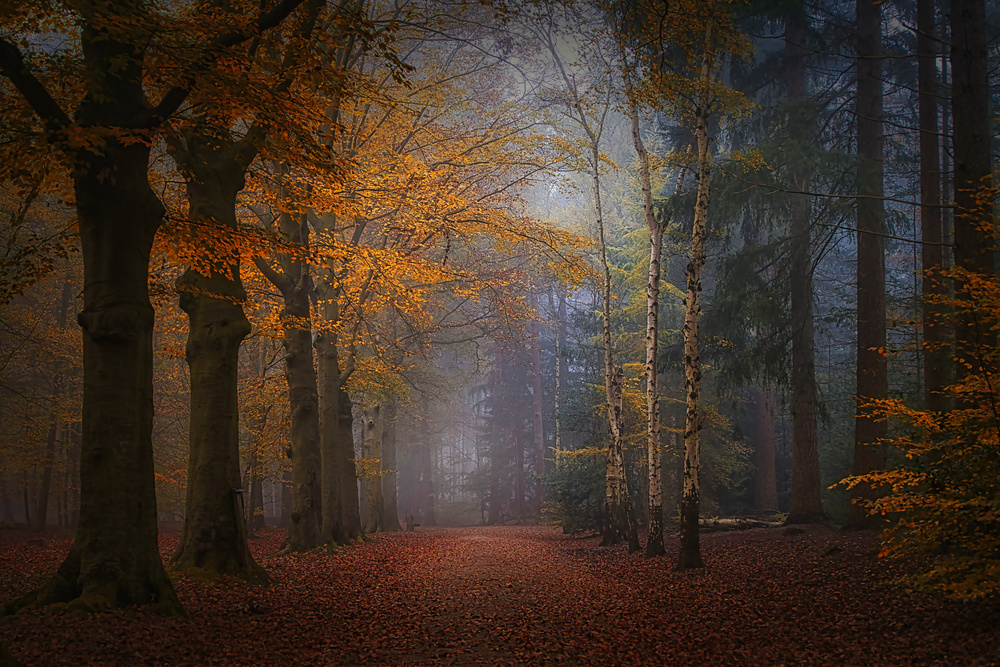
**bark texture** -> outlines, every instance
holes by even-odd
[[[701,68],[700,83],[702,90],[696,112],[695,135],[698,153],[698,189],[693,223],[691,255],[687,269],[687,288],[683,329],[686,402],[685,412],[683,486],[680,513],[680,551],[677,569],[681,570],[705,566],[700,551],[699,521],[700,505],[700,443],[701,415],[700,396],[702,375],[700,365],[698,342],[701,288],[701,271],[705,261],[705,240],[710,188],[711,155],[707,124],[708,108],[707,89],[710,73],[708,48],[711,34],[706,34],[706,50]]]
[[[787,522],[792,523],[808,523],[822,521],[825,517],[822,503],[816,420],[816,394],[813,301],[812,251],[810,205],[807,195],[791,194],[789,204],[791,247],[790,271],[791,305],[793,461],[791,500]],[[804,39],[806,30],[805,19],[798,7],[792,7],[786,15],[785,57],[787,64],[787,99],[789,107],[789,138],[803,146],[812,141],[812,110],[807,98]],[[808,189],[810,175],[802,166],[794,165],[790,168],[794,187],[801,192]]]
[[[249,488],[244,490],[240,473],[238,388],[238,364],[241,342],[252,330],[241,305],[247,298],[240,279],[239,254],[219,231],[236,229],[236,197],[244,186],[244,173],[256,151],[248,146],[226,145],[194,135],[176,155],[187,180],[190,221],[195,225],[216,231],[206,245],[207,266],[187,269],[177,282],[181,307],[190,318],[186,355],[190,371],[190,446],[185,520],[178,549],[171,558],[171,567],[180,570],[196,569],[212,575],[239,575],[266,580],[265,571],[254,562],[247,545],[245,510],[251,501]]]
[[[755,471],[754,506],[758,511],[775,511],[779,510],[776,479],[774,427],[775,401],[774,389],[764,388],[757,391],[756,406],[757,415],[754,454]]]
[[[886,399],[887,389],[884,234],[882,116],[881,5],[871,0],[858,0],[856,7],[858,35],[857,136],[857,219],[858,231],[857,282],[857,415],[855,423],[855,442],[852,474],[857,475],[883,469],[885,465],[879,442],[887,436],[887,421],[870,401]],[[862,527],[871,523],[863,504],[876,498],[877,491],[868,484],[859,484],[852,489],[852,503],[846,525],[853,527]]]
[[[368,473],[377,473],[377,476],[369,476],[365,481],[365,516],[364,529],[366,533],[379,532],[383,530],[384,503],[381,480],[383,468],[382,463],[383,435],[384,431],[381,406],[377,405],[370,408],[366,408],[363,413],[363,457],[366,461]]]
[[[938,43],[936,33],[934,0],[917,0],[917,51],[918,59],[920,172],[922,280],[922,327],[924,358],[924,409],[940,413],[947,410],[948,403],[943,390],[949,383],[951,327],[942,302],[949,292],[940,271],[945,267],[941,208],[941,166],[938,109],[940,91],[937,70]]]
[[[397,425],[398,411],[396,399],[392,397],[383,407],[382,470],[382,491],[384,500],[382,525],[384,531],[388,532],[401,530],[398,513],[397,466]]]
[[[950,9],[951,39],[953,146],[955,181],[954,258],[955,266],[985,277],[993,274],[996,243],[993,237],[992,208],[977,199],[983,188],[991,185],[991,118],[985,4],[984,0],[952,0]],[[996,336],[978,323],[974,313],[967,311],[956,314],[956,380],[960,382],[967,376],[995,372],[983,364],[984,353],[995,345]],[[969,296],[961,279],[956,286],[957,296],[961,298]]]

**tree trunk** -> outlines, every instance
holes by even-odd
[[[147,291],[148,265],[153,237],[165,212],[146,180],[150,148],[143,141],[124,144],[108,135],[100,153],[82,153],[77,160],[74,185],[84,264],[84,307],[77,319],[83,330],[84,389],[82,419],[80,514],[75,540],[65,560],[49,583],[5,607],[8,612],[27,606],[69,602],[69,608],[87,611],[132,604],[153,604],[161,613],[184,614],[159,557],[152,447],[152,346],[153,312]],[[141,97],[141,78],[124,76],[104,77],[106,90],[85,102],[78,116],[84,124],[94,122],[124,98]],[[85,29],[85,53],[91,70],[120,71],[107,65],[114,52],[127,47],[108,38],[95,43],[93,31]]]
[[[241,575],[259,579],[267,576],[251,557],[246,540],[245,505],[250,503],[249,493],[242,488],[239,451],[238,366],[240,344],[252,330],[241,306],[246,297],[239,274],[239,258],[222,234],[237,227],[235,212],[237,194],[243,189],[245,164],[234,151],[190,136],[186,149],[175,154],[187,180],[190,222],[209,229],[216,236],[208,242],[205,273],[190,267],[177,281],[181,307],[190,318],[186,354],[190,372],[190,446],[185,518],[178,549],[171,558],[171,567],[178,570],[196,569],[213,575]]]
[[[45,532],[47,527],[48,506],[51,493],[51,484],[56,453],[56,446],[61,429],[58,417],[58,405],[63,393],[63,380],[61,371],[56,373],[53,383],[51,399],[51,409],[49,430],[47,435],[45,456],[39,491],[37,510],[35,514],[34,531],[39,532]],[[67,325],[69,302],[72,295],[72,285],[68,273],[64,278],[57,318],[57,325],[60,331],[64,331]]]
[[[346,544],[362,535],[354,450],[352,401],[344,389],[336,333],[324,331],[317,336],[315,345],[318,359],[323,502],[322,536],[325,541],[337,544]],[[324,323],[338,322],[338,314],[335,300],[327,301],[322,296],[320,310]]]
[[[420,447],[418,452],[419,476],[419,485],[418,490],[420,499],[419,503],[421,522],[427,526],[436,526],[436,501],[433,477],[434,468],[433,463],[430,425],[425,421],[421,427]]]
[[[517,518],[518,524],[522,523],[525,517],[526,513],[525,493],[526,487],[526,477],[524,451],[524,443],[522,442],[518,432],[513,432],[512,437],[514,446],[515,464],[515,504],[514,508]]]
[[[700,552],[699,520],[700,506],[700,448],[701,408],[700,403],[701,375],[698,344],[698,323],[700,312],[701,270],[705,262],[705,240],[710,187],[711,152],[707,126],[709,105],[707,95],[710,74],[709,51],[711,28],[706,31],[706,40],[699,84],[702,89],[696,113],[696,137],[698,152],[698,186],[695,213],[693,222],[691,255],[687,270],[687,290],[683,331],[686,398],[683,483],[681,506],[680,549],[677,570],[704,567]]]
[[[790,238],[790,291],[792,355],[792,456],[793,462],[791,500],[787,523],[809,523],[823,521],[826,517],[822,504],[822,491],[818,453],[816,417],[816,391],[814,339],[812,253],[810,207],[808,195],[793,193],[789,196]],[[800,8],[792,7],[786,16],[785,57],[787,61],[787,100],[789,107],[789,138],[804,145],[812,140],[814,110],[807,96],[804,41],[806,25]],[[804,167],[794,164],[790,169],[793,187],[800,192],[807,191],[811,177]]]
[[[364,410],[364,424],[363,457],[366,462],[366,472],[370,475],[366,478],[365,519],[364,529],[366,533],[383,531],[384,502],[382,489],[383,437],[384,432],[381,406],[377,405]]]
[[[937,413],[944,413],[949,406],[943,390],[949,384],[948,371],[951,355],[949,344],[952,334],[943,301],[948,297],[947,286],[941,273],[944,263],[942,218],[940,206],[942,202],[938,112],[940,90],[938,85],[937,62],[938,48],[935,23],[935,0],[917,0],[917,35],[920,147],[920,178],[922,258],[922,326],[924,361],[924,409]]]
[[[646,451],[648,478],[647,506],[648,536],[645,555],[652,557],[664,554],[662,512],[662,456],[660,442],[660,412],[657,377],[658,322],[663,226],[656,220],[653,209],[648,155],[641,137],[637,104],[633,94],[630,77],[626,72],[625,81],[629,104],[628,110],[634,147],[638,156],[645,222],[650,236],[650,254],[646,287],[647,307],[645,350],[646,354],[645,369],[646,380],[647,436]]]
[[[879,442],[887,436],[887,423],[880,410],[869,402],[887,398],[887,385],[884,238],[882,115],[881,6],[873,0],[858,0],[856,4],[858,35],[857,135],[857,192],[858,247],[857,268],[857,404],[853,475],[860,475],[883,469],[885,465]],[[864,482],[854,487],[847,525],[861,528],[871,523],[863,503],[875,500],[878,491]]]
[[[614,364],[610,323],[611,297],[611,276],[607,256],[607,247],[600,193],[600,158],[596,141],[592,139],[593,191],[603,279],[603,300],[602,336],[604,352],[606,403],[610,432],[609,448],[606,467],[605,516],[601,545],[606,546],[618,544],[623,540],[628,543],[630,553],[640,549],[624,465],[623,446],[622,369]]]
[[[756,405],[757,411],[754,454],[755,472],[755,485],[754,508],[759,511],[779,511],[776,477],[774,429],[775,397],[774,390],[770,388],[762,388],[757,390]]]
[[[391,398],[385,405],[383,409],[383,420],[384,428],[382,442],[382,468],[383,472],[382,481],[383,508],[382,529],[387,532],[393,532],[401,530],[398,514],[397,487],[397,418],[398,413],[397,402],[396,398]]]
[[[531,363],[533,440],[535,459],[536,486],[535,493],[535,514],[540,520],[544,501],[544,488],[540,480],[545,472],[546,465],[545,448],[545,439],[543,429],[543,399],[539,326],[537,322],[532,321],[531,326],[532,332]]]
[[[992,169],[990,96],[987,54],[985,0],[951,0],[951,40],[953,152],[955,165],[954,267],[982,276],[993,275],[996,243],[993,237],[992,209],[988,202],[976,200],[989,185]],[[969,376],[979,376],[994,371],[984,363],[987,352],[995,346],[996,337],[973,311],[956,313],[956,380],[960,382]],[[969,292],[961,279],[955,284],[958,298],[969,299]],[[964,402],[966,407],[979,407],[979,399],[972,397]]]

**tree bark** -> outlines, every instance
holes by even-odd
[[[224,237],[216,236],[207,243],[207,267],[189,269],[177,280],[181,307],[190,318],[186,355],[190,371],[190,447],[185,518],[178,549],[171,558],[171,567],[181,571],[195,569],[214,576],[237,575],[266,580],[266,573],[253,560],[247,544],[245,508],[251,501],[249,491],[242,488],[239,447],[238,372],[239,348],[251,329],[241,304],[247,298],[239,274],[239,255]],[[175,152],[187,180],[190,222],[218,233],[236,229],[236,197],[244,186],[244,173],[256,150],[245,155],[236,147],[190,135],[186,147]]]
[[[531,359],[532,399],[532,416],[536,479],[535,488],[535,514],[540,520],[544,501],[544,487],[540,481],[546,470],[545,443],[543,428],[543,396],[541,366],[541,343],[538,323],[532,320],[531,327],[532,334]]]
[[[937,73],[938,48],[935,23],[935,0],[917,0],[917,53],[918,59],[920,172],[922,281],[922,328],[924,359],[924,409],[941,414],[949,408],[943,389],[949,384],[948,371],[951,358],[950,342],[952,334],[950,324],[943,301],[948,297],[947,286],[941,272],[944,267],[943,234],[941,208],[941,161],[939,145],[938,99],[940,92]]]
[[[706,30],[706,51],[703,57],[699,84],[702,89],[696,112],[696,127],[695,134],[698,151],[698,188],[692,235],[692,249],[687,271],[687,289],[683,330],[686,401],[685,420],[683,486],[680,517],[680,550],[677,570],[704,567],[700,551],[699,521],[700,505],[700,441],[701,419],[700,393],[702,376],[698,348],[698,323],[700,312],[701,270],[705,262],[705,240],[710,188],[711,155],[707,124],[708,120],[707,88],[710,80],[710,65],[708,49],[711,37],[710,30]]]
[[[366,461],[368,473],[378,473],[365,479],[366,483],[365,521],[364,528],[366,534],[383,531],[384,502],[382,490],[383,436],[384,432],[381,405],[365,409],[363,415],[364,424],[363,457]]]
[[[77,319],[83,330],[84,387],[80,471],[80,515],[75,540],[64,562],[49,583],[4,607],[7,613],[26,606],[67,602],[70,609],[85,611],[132,604],[152,604],[160,613],[184,614],[165,571],[158,551],[156,502],[152,450],[152,346],[153,312],[147,293],[148,264],[153,238],[165,212],[146,179],[150,148],[143,142],[124,142],[108,137],[100,152],[80,152],[73,180],[84,264],[84,307]],[[79,111],[80,121],[93,124],[116,112],[115,105],[141,96],[140,75],[128,69],[117,77],[94,77],[105,82],[102,93],[88,98]],[[130,47],[106,35],[98,42],[92,29],[86,28],[84,50],[91,71],[122,71],[108,66],[111,59]]]
[[[637,104],[633,92],[630,78],[626,69],[625,84],[628,95],[628,110],[634,147],[639,161],[640,177],[645,222],[650,236],[650,257],[648,267],[646,292],[647,302],[647,315],[645,345],[646,358],[645,362],[647,417],[647,442],[648,500],[647,507],[648,533],[646,556],[664,555],[662,495],[662,455],[660,441],[660,412],[657,375],[659,293],[660,287],[662,246],[664,226],[657,221],[653,211],[650,173],[648,155],[641,137]]]
[[[61,430],[58,415],[58,405],[63,393],[63,380],[61,371],[57,371],[53,381],[51,399],[51,409],[49,430],[47,434],[45,456],[40,483],[38,502],[35,515],[34,530],[38,532],[45,532],[47,528],[48,505],[51,492],[51,483],[56,454],[56,445]],[[60,331],[64,331],[67,325],[69,302],[72,295],[72,285],[69,275],[66,275],[63,282],[57,319],[57,325]]]
[[[382,524],[383,530],[387,532],[393,532],[402,530],[399,522],[397,493],[397,425],[398,413],[397,402],[396,398],[392,398],[383,406],[383,421],[384,427],[382,443],[383,470],[382,483],[382,491],[384,502]]]
[[[952,0],[950,13],[951,41],[953,151],[955,167],[954,266],[982,277],[994,274],[994,255],[997,246],[993,236],[992,206],[976,198],[992,183],[991,121],[985,5],[984,0]],[[956,313],[956,380],[961,383],[965,378],[994,372],[984,361],[988,351],[995,346],[996,337],[971,309]],[[957,280],[956,295],[961,299],[969,299],[969,293],[964,281]],[[968,407],[979,407],[977,398],[973,397],[962,402]]]
[[[773,388],[762,388],[757,390],[756,409],[756,434],[754,452],[755,472],[756,470],[754,506],[758,511],[775,511],[779,510],[776,477],[774,427],[775,396]]]
[[[857,219],[858,231],[857,282],[857,400],[853,476],[884,469],[885,463],[879,442],[887,437],[887,421],[879,409],[871,404],[871,400],[884,400],[887,396],[886,324],[885,295],[882,116],[881,6],[873,0],[856,0],[858,35],[857,134]],[[863,482],[852,488],[852,502],[847,521],[849,527],[863,527],[872,523],[863,505],[877,498],[878,490]]]
[[[826,517],[822,503],[822,491],[818,453],[816,418],[816,393],[813,306],[813,279],[810,204],[807,195],[793,193],[789,196],[790,236],[790,290],[792,355],[792,413],[793,431],[792,454],[793,463],[791,500],[787,523],[809,523],[823,521]],[[812,141],[813,111],[807,98],[804,39],[806,30],[805,19],[798,7],[792,7],[786,15],[785,57],[787,62],[787,99],[789,107],[789,138],[804,145]],[[801,165],[791,165],[790,172],[794,188],[800,192],[808,189],[811,174]]]

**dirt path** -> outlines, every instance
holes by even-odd
[[[864,665],[1000,665],[1000,607],[959,605],[905,592],[889,583],[900,569],[875,559],[874,536],[812,528],[795,536],[773,529],[703,536],[703,549],[708,569],[675,573],[676,542],[669,542],[667,558],[647,559],[619,548],[599,549],[594,538],[569,539],[546,527],[497,528],[423,529],[419,532],[387,534],[333,554],[319,553],[274,557],[282,535],[272,530],[250,545],[276,582],[268,586],[181,580],[175,585],[191,619],[163,619],[130,609],[78,618],[40,612],[0,621],[0,641],[28,665],[566,665],[595,666]],[[53,540],[43,548],[30,546],[25,537],[0,534],[0,600],[16,596],[36,585],[59,564],[70,542]],[[166,534],[160,546],[169,554],[177,535]]]

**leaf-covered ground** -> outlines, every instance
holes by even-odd
[[[887,582],[900,573],[897,566],[878,561],[872,534],[842,534],[818,526],[796,536],[774,529],[704,535],[702,540],[707,569],[682,573],[672,571],[677,545],[671,541],[666,559],[646,559],[620,548],[598,549],[595,538],[573,539],[545,527],[430,529],[385,535],[337,553],[274,557],[283,534],[271,529],[252,541],[252,549],[277,582],[265,587],[232,582],[213,584],[190,580],[176,582],[190,620],[160,618],[132,608],[81,618],[35,611],[0,621],[0,642],[28,665],[298,665],[934,665],[1000,665],[1000,609],[995,606],[959,604],[908,593]],[[58,564],[70,545],[68,539],[29,543],[30,533],[3,529],[0,533],[0,601],[19,595],[41,582]],[[165,555],[176,545],[176,533],[165,533],[160,542]]]

